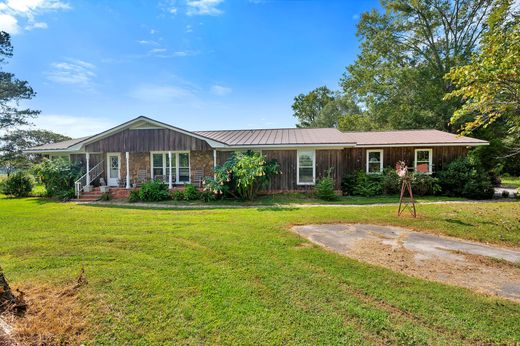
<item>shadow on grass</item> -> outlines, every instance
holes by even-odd
[[[446,219],[446,222],[456,224],[458,225],[472,227],[476,225],[469,223],[460,220],[454,219]]]

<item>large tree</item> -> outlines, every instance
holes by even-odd
[[[373,122],[380,128],[435,128],[443,130],[450,130],[449,121],[454,111],[460,104],[460,99],[443,100],[444,94],[451,91],[452,85],[443,78],[450,68],[466,64],[475,50],[484,29],[484,24],[491,7],[492,0],[431,0],[427,1],[411,0],[382,0],[383,12],[375,10],[362,14],[357,33],[361,40],[361,51],[355,63],[347,67],[347,71],[342,79],[342,87],[346,93],[356,95]]]
[[[9,131],[0,137],[0,167],[6,169],[8,174],[17,169],[25,169],[38,160],[38,156],[34,155],[27,155],[23,154],[23,151],[31,147],[57,142],[69,139],[71,138],[69,137],[46,130],[18,129],[19,130]]]
[[[454,85],[456,89],[447,94],[447,99],[460,98],[465,102],[454,114],[451,122],[455,124],[462,122],[461,133],[466,134],[488,127],[495,129],[506,127],[507,133],[504,142],[511,149],[508,155],[520,155],[520,13],[513,13],[510,0],[499,0],[488,20],[488,28],[483,37],[478,54],[475,54],[470,64],[453,69],[446,75],[446,81]]]
[[[21,107],[20,102],[31,99],[36,94],[26,81],[18,79],[11,73],[3,71],[1,65],[5,63],[7,59],[13,55],[13,49],[11,42],[10,36],[7,32],[0,31],[0,130],[4,130],[15,126],[27,124],[29,119],[39,114],[39,111]]]
[[[293,116],[297,118],[299,122],[296,127],[314,127],[323,126],[318,124],[320,121],[320,114],[327,104],[335,100],[335,94],[327,86],[322,86],[313,90],[306,94],[300,94],[294,98],[294,102],[292,106],[293,112]],[[328,125],[324,126],[328,128]]]

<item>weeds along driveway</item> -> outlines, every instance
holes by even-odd
[[[520,302],[520,250],[497,247],[430,234],[412,231],[398,227],[382,226],[363,224],[331,224],[327,225],[309,225],[292,227],[295,232],[311,241],[328,249],[365,262],[382,266],[414,276],[469,288],[478,292],[496,295]]]

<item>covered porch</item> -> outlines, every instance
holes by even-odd
[[[216,150],[206,150],[176,151],[170,150],[168,151],[131,152],[87,152],[80,154],[71,154],[71,160],[80,164],[84,169],[85,174],[75,183],[77,193],[90,192],[93,187],[104,186],[115,189],[129,189],[136,188],[149,180],[162,180],[170,189],[187,184],[201,185],[203,178],[213,174],[217,154]]]

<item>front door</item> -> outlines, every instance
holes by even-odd
[[[120,177],[120,154],[118,153],[110,153],[108,154],[107,155],[107,185],[110,186],[118,186],[119,181]]]

